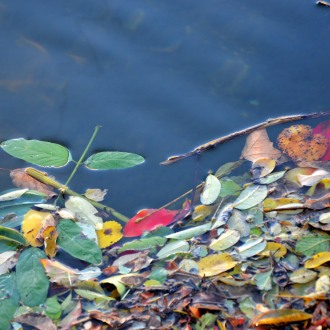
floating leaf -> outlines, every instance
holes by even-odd
[[[301,186],[301,185],[298,179],[298,176],[303,175],[311,175],[317,169],[310,167],[299,167],[297,168],[292,169],[288,171],[287,171],[284,177],[285,180],[289,182],[293,183],[299,186]]]
[[[0,202],[5,201],[16,199],[20,197],[30,189],[24,188],[26,189],[18,189],[11,191],[11,192],[0,195]]]
[[[300,310],[290,309],[280,309],[276,310],[271,310],[260,314],[255,317],[252,322],[253,326],[257,326],[278,325],[282,324],[299,322],[308,320],[312,318],[312,315],[301,311]]]
[[[234,162],[230,162],[220,166],[216,172],[215,175],[216,177],[220,178],[231,173],[234,170],[243,164],[244,160],[240,159],[240,160]]]
[[[169,256],[173,254],[190,251],[189,250],[189,243],[183,240],[176,240],[171,242],[170,242],[163,247],[157,254],[157,257],[161,259],[167,258]]]
[[[290,280],[294,283],[301,283],[299,284],[307,283],[315,279],[317,279],[316,278],[318,274],[314,271],[307,269],[303,268],[299,268],[290,275]]]
[[[319,134],[325,137],[330,141],[330,120],[329,120],[322,122],[313,129],[312,134]],[[322,157],[322,160],[325,161],[330,160],[330,144],[329,142],[326,154]],[[328,3],[325,4],[328,5]]]
[[[327,275],[321,275],[317,280],[315,284],[315,291],[319,293],[320,292],[328,293],[330,290],[330,277]]]
[[[98,213],[98,211],[92,204],[83,198],[78,196],[70,196],[66,202],[65,201],[65,206],[72,211],[75,212],[75,215],[79,221],[83,223],[92,224],[96,230],[101,230],[103,227],[103,221],[101,217],[94,215]]]
[[[215,175],[209,174],[206,179],[204,188],[201,194],[200,199],[202,204],[207,205],[213,204],[219,196],[221,188],[221,184],[219,180]]]
[[[107,193],[107,189],[102,190],[100,189],[87,189],[84,195],[89,199],[95,201],[99,202],[104,200],[104,198]]]
[[[224,250],[232,246],[238,242],[240,238],[240,234],[237,230],[228,229],[223,233],[209,245],[209,248],[213,250],[218,251]]]
[[[18,253],[15,251],[5,251],[7,252],[0,253],[0,275],[7,273],[10,270],[15,266],[18,260],[19,253]]]
[[[313,257],[305,262],[304,267],[307,268],[316,268],[325,263],[330,261],[330,252],[326,251],[328,252],[321,252],[314,255],[313,256]]]
[[[234,202],[235,208],[242,210],[251,208],[262,202],[265,199],[267,195],[267,187],[262,185],[251,185],[244,189],[238,197]]]
[[[237,194],[241,191],[241,187],[236,183],[233,180],[226,178],[220,180],[221,186],[219,197],[233,196]]]
[[[96,231],[98,239],[98,244],[100,248],[104,248],[108,247],[112,245],[121,239],[123,235],[121,232],[122,227],[118,222],[114,221],[106,221],[108,222],[104,222],[102,230],[98,230]]]
[[[11,242],[17,246],[26,246],[27,244],[26,240],[25,239],[17,230],[8,228],[6,227],[0,226],[0,240],[6,240]]]
[[[48,167],[60,167],[64,166],[71,160],[71,156],[69,150],[61,145],[49,142],[36,140],[28,140],[22,138],[18,139],[14,139],[5,141],[0,144],[1,148],[6,152],[12,156],[21,159],[25,161],[39,166]]]
[[[274,242],[267,242],[265,249],[260,253],[258,254],[261,256],[270,256],[271,253],[272,255],[272,256],[276,258],[280,258],[285,256],[287,252],[287,248],[282,244]]]
[[[253,177],[253,178],[258,179],[264,177],[269,174],[273,171],[276,165],[276,161],[274,159],[264,158],[259,158],[253,162],[251,170]]]
[[[235,261],[229,253],[221,253],[223,254],[218,254],[210,255],[200,259],[198,263],[199,267],[199,276],[204,277],[208,277],[220,274],[221,273],[233,268],[234,267],[238,264],[238,261]]]
[[[70,220],[64,220],[66,219],[60,221],[59,225],[57,226],[57,230],[59,234],[57,242],[58,246],[74,257],[83,260],[92,264],[98,264],[102,262],[102,255],[101,251],[99,247],[94,241],[89,239],[82,235],[81,230],[77,224]]]
[[[25,215],[23,220],[21,229],[23,235],[26,240],[30,245],[35,247],[44,245],[43,244],[43,240],[40,240],[39,233],[41,230],[44,220],[52,213],[46,212],[42,212],[34,210],[29,210]]]
[[[311,236],[306,236],[299,239],[296,245],[296,252],[301,253],[308,257],[310,257],[315,254],[321,252],[328,251],[330,248],[330,236],[328,235],[320,235],[316,236],[315,235]]]
[[[40,264],[40,259],[47,258],[44,252],[36,248],[32,247],[23,251],[20,256],[16,267],[17,287],[19,293],[22,300],[25,305],[30,306],[36,306],[44,303],[47,297],[49,285],[49,280],[41,263]]]
[[[48,317],[54,320],[58,320],[60,317],[62,313],[62,309],[61,306],[58,301],[56,296],[52,296],[46,300],[45,305],[46,309],[45,312]]]
[[[253,162],[261,158],[267,158],[276,160],[281,157],[281,152],[277,149],[273,147],[273,143],[269,139],[266,129],[261,129],[255,131],[248,135],[247,140],[246,138],[246,143],[242,152],[241,158],[243,158]]]
[[[101,282],[100,280],[101,285],[108,284],[110,284],[114,286],[115,288],[111,294],[110,296],[115,298],[119,297],[123,297],[127,290],[127,288],[128,286],[124,284],[123,279],[135,276],[136,276],[140,275],[135,273],[131,273],[129,274],[119,275],[110,277],[102,280]]]
[[[9,273],[7,274],[0,275],[0,316],[1,314],[0,321],[0,329],[10,329],[10,323],[12,320],[15,312],[19,305],[19,296],[16,285],[16,273]]]
[[[267,244],[265,240],[262,238],[249,238],[251,239],[247,240],[244,244],[237,248],[236,249],[237,252],[242,259],[245,259],[253,256],[261,252],[265,249]]]
[[[116,169],[120,169],[132,167],[141,164],[146,160],[142,156],[132,153],[123,152],[107,151],[104,152],[100,152],[92,155],[84,162],[87,167],[91,169],[102,170]]]
[[[202,235],[208,231],[209,231],[211,227],[211,223],[207,223],[207,224],[202,225],[186,229],[166,236],[164,237],[171,239],[175,239],[184,240],[189,239],[193,237],[198,237],[196,236]]]
[[[278,137],[278,145],[281,150],[292,159],[296,161],[313,161],[321,159],[325,154],[327,150],[328,144],[328,139],[320,134],[313,134],[311,126],[307,125],[292,125],[282,131]]]
[[[156,210],[158,209],[145,209],[140,211],[132,218],[128,221],[125,227],[123,232],[125,237],[131,237],[140,236],[146,231],[148,232],[153,230],[160,226],[166,226],[173,222],[175,217],[178,213],[178,211],[174,211],[165,209]]]
[[[312,186],[317,183],[321,180],[325,178],[329,178],[330,174],[329,172],[321,169],[317,169],[319,170],[315,170],[312,174],[309,175],[297,174],[297,179],[300,185],[303,186]]]
[[[90,291],[91,290],[78,289],[73,290],[81,297],[86,299],[89,300],[94,300],[98,303],[103,302],[101,301],[107,302],[115,300],[114,298],[110,297],[107,296],[107,295],[96,292]]]
[[[154,237],[143,238],[122,244],[124,245],[119,249],[119,253],[129,250],[142,250],[151,249],[156,247],[163,246],[167,240],[166,238],[158,236],[152,236]]]
[[[14,185],[18,187],[34,190],[38,191],[44,194],[49,198],[50,198],[56,195],[56,193],[54,192],[52,187],[43,183],[42,183],[26,173],[25,168],[21,168],[10,171],[10,176]]]
[[[257,286],[259,290],[269,291],[272,287],[272,275],[273,271],[272,269],[270,270],[265,272],[261,272],[255,275],[254,279]]]
[[[44,239],[45,253],[46,253],[48,257],[52,258],[55,257],[57,250],[57,248],[56,241],[58,237],[58,233],[55,226],[49,226],[44,230],[43,235]]]
[[[269,184],[277,181],[283,177],[285,177],[284,176],[286,172],[285,170],[283,171],[272,173],[266,176],[259,179],[259,184]]]

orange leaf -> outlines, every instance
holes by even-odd
[[[276,160],[281,157],[281,152],[277,149],[273,147],[273,143],[271,142],[265,129],[261,129],[255,131],[248,135],[247,140],[246,138],[246,143],[242,152],[241,158],[243,158],[253,162],[261,158],[266,158]]]

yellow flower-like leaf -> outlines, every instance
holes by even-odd
[[[230,269],[234,267],[235,267],[238,262],[234,260],[230,254],[228,253],[221,253],[223,254],[218,254],[210,255],[200,259],[199,264],[198,262],[199,268],[199,275],[203,277],[203,276],[207,277],[217,275]]]
[[[46,254],[51,258],[55,257],[57,251],[57,247],[56,242],[58,235],[58,233],[55,226],[50,226],[45,229],[43,234],[44,238],[44,242],[45,250]]]
[[[109,222],[104,222],[103,228],[102,230],[98,230],[96,231],[98,239],[98,244],[100,248],[105,248],[110,246],[115,243],[121,239],[123,235],[121,231],[122,227],[118,222],[114,221],[107,221]]]
[[[46,217],[50,215],[52,213],[46,212],[42,212],[33,210],[29,210],[25,215],[22,224],[21,230],[23,235],[26,240],[30,245],[35,247],[42,246],[43,244],[42,240],[39,239],[38,235],[41,229],[42,229],[43,223]]]

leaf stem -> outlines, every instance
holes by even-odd
[[[107,212],[110,213],[118,219],[126,223],[129,219],[125,216],[112,208],[105,205],[89,199],[86,197],[68,188],[68,187],[49,177],[46,173],[42,172],[30,167],[29,167],[25,170],[28,175],[41,182],[59,190],[62,192],[72,196],[78,196],[85,199],[86,200],[99,209]]]
[[[67,186],[72,179],[76,172],[78,168],[84,159],[85,156],[95,138],[98,132],[101,127],[100,125],[97,125],[94,130],[93,134],[88,143],[85,149],[80,158],[76,164],[76,165],[71,174],[65,183],[65,186]]]

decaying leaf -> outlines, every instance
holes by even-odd
[[[29,189],[36,190],[47,195],[49,199],[50,198],[56,196],[56,194],[53,190],[53,188],[45,184],[44,184],[37,180],[32,177],[25,172],[25,168],[21,168],[10,171],[10,176],[14,185],[21,188],[25,188]]]
[[[235,261],[229,253],[222,253],[220,254],[216,254],[207,256],[203,258],[201,258],[198,264],[199,268],[199,275],[203,277],[203,276],[208,277],[220,274],[221,273],[231,269],[237,265],[239,261]]]
[[[215,175],[209,174],[206,179],[204,188],[201,194],[200,199],[202,204],[205,205],[209,205],[214,203],[218,197],[220,193],[221,188],[221,184],[219,180]]]
[[[108,222],[104,222],[103,227],[101,230],[97,230],[96,233],[97,233],[98,243],[100,248],[104,248],[108,247],[117,242],[121,239],[123,235],[121,231],[122,227],[118,222],[114,221],[106,221]]]
[[[104,200],[105,195],[106,195],[108,190],[106,189],[103,190],[99,189],[87,189],[84,195],[89,199],[95,201],[99,202]]]
[[[306,261],[304,267],[307,268],[316,268],[325,263],[330,261],[330,252],[326,251],[328,252],[321,252],[316,254],[310,259]]]
[[[269,139],[266,129],[261,129],[253,132],[247,137],[245,146],[240,157],[248,160],[253,162],[261,158],[266,158],[275,160],[279,159],[282,155],[280,151],[273,147],[273,143]]]

